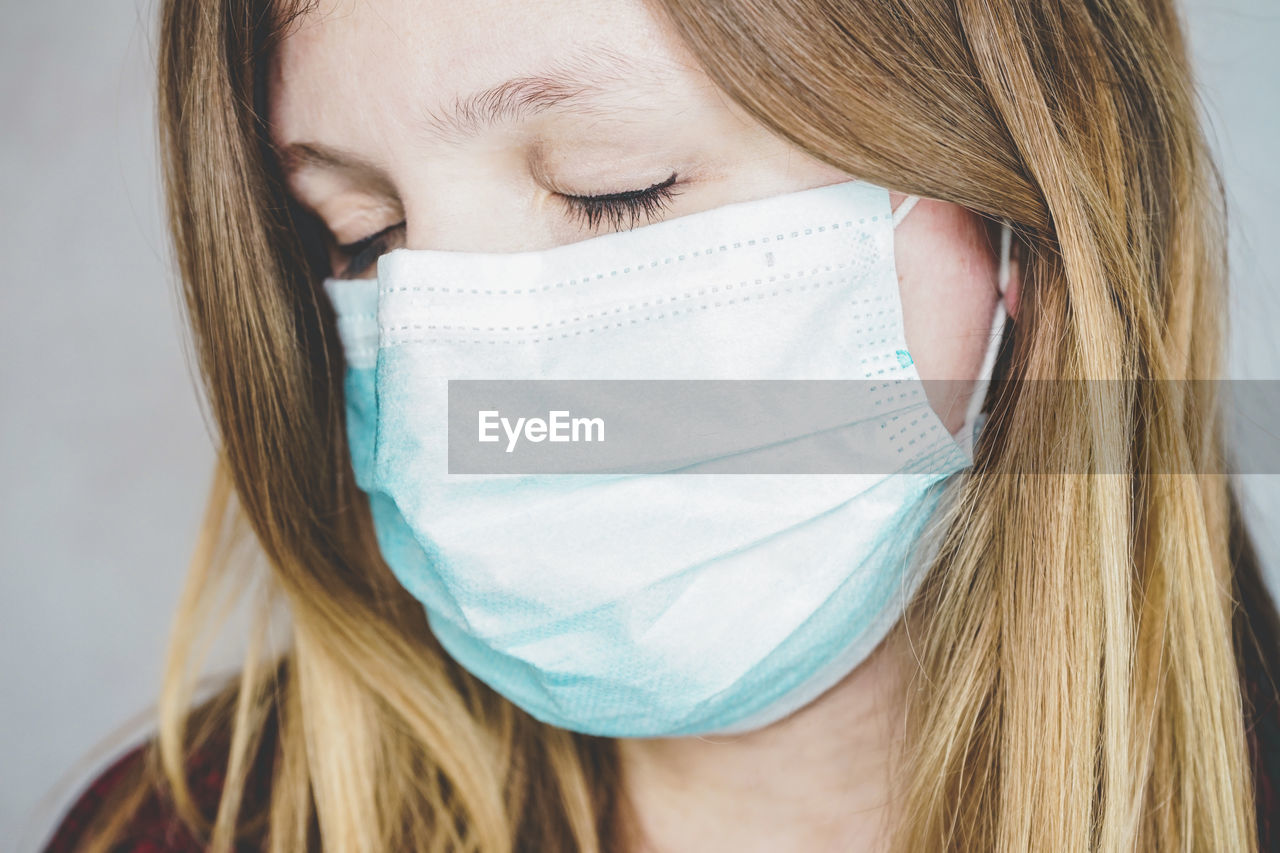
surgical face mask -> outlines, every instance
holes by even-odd
[[[929,563],[928,526],[958,473],[971,464],[971,440],[1005,316],[998,306],[989,351],[959,440],[951,435],[928,404],[904,337],[893,245],[894,229],[915,199],[892,211],[886,189],[852,181],[722,207],[540,251],[485,253],[401,249],[380,258],[377,280],[326,280],[345,353],[348,437],[356,483],[368,494],[381,553],[404,587],[424,605],[433,632],[458,663],[535,718],[562,728],[601,736],[640,737],[742,732],[770,724],[815,699],[846,676],[880,643],[916,590]],[[461,475],[448,473],[448,381],[467,379],[554,380],[725,380],[850,379],[856,416],[842,427],[846,444],[866,454],[868,473],[812,474],[742,473]],[[681,471],[718,461],[711,451]]]

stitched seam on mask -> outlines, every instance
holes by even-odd
[[[528,326],[500,327],[484,327],[457,325],[413,324],[386,328],[385,339],[390,343],[400,342],[395,337],[400,334],[413,331],[480,333],[493,333],[497,334],[544,331],[590,321],[604,320],[609,316],[625,315],[641,309],[660,307],[664,300],[656,300],[651,302],[622,306],[610,310]],[[753,295],[749,294],[724,301],[725,306],[766,298],[770,295]],[[855,319],[879,317],[893,309],[882,308],[857,315]],[[877,297],[851,301],[850,305],[867,305],[886,301],[887,297]],[[830,281],[800,287],[801,292],[829,287],[838,282]],[[681,297],[678,302],[692,301]],[[668,303],[676,303],[675,298]]]
[[[789,236],[785,234],[767,235],[745,241],[736,242],[666,257],[660,261],[655,260],[597,273],[545,285],[539,288],[499,289],[456,288],[412,285],[399,287],[381,288],[379,293],[420,292],[454,293],[478,295],[512,295],[537,293],[559,288],[575,286],[670,264],[683,262],[692,258],[703,257],[754,247],[760,244],[795,239],[850,227],[856,224],[854,220],[847,220],[843,223],[834,223],[793,231]],[[856,221],[858,225],[879,221],[881,216],[863,217]]]
[[[600,331],[608,331],[672,318],[685,314],[759,301],[807,292],[838,283],[838,279],[799,287],[786,287],[767,293],[754,294],[721,302],[707,303],[689,308],[673,310],[668,313],[629,319],[630,321],[590,327],[560,334],[530,338],[490,339],[480,339],[421,337],[406,338],[395,340],[388,338],[382,342],[381,347],[391,347],[409,344],[444,342],[448,343],[505,344],[539,343],[546,341],[567,339]],[[876,326],[868,327],[867,331],[896,327],[898,323],[890,321]],[[890,339],[886,336],[877,340],[865,342],[871,344],[887,343]]]
[[[426,324],[412,324],[385,327],[382,337],[388,343],[397,343],[396,334],[413,331],[478,332],[514,332],[548,330],[586,321],[601,319],[610,314],[617,315],[678,302],[687,302],[723,290],[727,291],[735,289],[734,284],[721,287],[704,288],[674,297],[634,303],[608,310],[528,326],[500,327],[457,326]],[[843,283],[847,280],[838,277],[826,281],[800,285],[799,292],[806,292]],[[775,288],[772,294],[747,295],[731,298],[722,304],[727,305],[780,295],[780,291]],[[761,279],[739,282],[738,287],[765,287],[778,281],[778,276],[771,276],[767,283]],[[886,301],[888,297],[882,296],[853,300],[850,304],[866,305]],[[794,280],[789,274],[780,277],[784,281],[800,280],[815,273],[797,275]],[[882,309],[864,316],[879,316],[890,309]],[[781,288],[789,294],[795,289],[795,285]],[[832,268],[828,267],[822,272],[829,272]]]
[[[766,288],[779,281],[796,281],[842,271],[851,266],[847,262],[809,270],[770,276],[766,278],[744,279],[735,284],[720,285],[692,290],[681,294],[633,302],[607,309],[602,309],[577,316],[528,325],[483,327],[470,325],[424,324],[404,324],[386,327],[381,333],[390,340],[398,334],[411,331],[452,331],[501,333],[538,331],[640,310],[702,298],[714,293],[755,288]],[[858,299],[852,304],[868,304],[886,301],[886,296]],[[838,277],[812,287],[829,286],[849,280]]]
[[[344,341],[344,350],[348,350],[346,357],[348,365],[371,355],[376,355],[377,347],[377,337],[376,312],[340,315],[336,318],[339,329],[339,337]],[[370,340],[372,344],[357,343],[361,338]]]

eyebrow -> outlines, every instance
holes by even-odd
[[[413,119],[413,127],[425,136],[448,145],[460,146],[489,127],[522,121],[554,109],[570,111],[583,115],[605,115],[618,112],[618,106],[606,107],[597,100],[609,90],[610,84],[633,82],[651,67],[638,65],[631,56],[607,48],[594,48],[562,61],[550,70],[536,75],[520,76],[455,99],[448,107],[438,110],[424,109]],[[309,166],[380,172],[378,164],[355,154],[315,142],[293,142],[278,150],[287,171]]]
[[[460,144],[493,125],[522,121],[554,108],[571,108],[585,114],[596,114],[601,110],[591,108],[591,101],[609,90],[608,83],[622,79],[619,63],[593,61],[590,70],[582,65],[561,68],[545,74],[517,77],[454,101],[448,109],[439,111],[424,110],[418,123],[418,128],[431,137],[450,144]]]

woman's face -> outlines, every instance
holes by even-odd
[[[856,177],[819,161],[760,126],[719,91],[664,23],[639,0],[319,0],[275,53],[269,85],[269,122],[293,195],[327,225],[336,277],[374,277],[378,253],[397,248],[506,252],[547,248],[724,205],[831,184]],[[922,378],[968,379],[979,373],[996,298],[994,254],[978,218],[956,205],[924,201],[896,229],[895,248],[907,340]],[[965,388],[956,383],[930,387],[930,401],[952,431],[963,423]],[[581,197],[621,194],[631,197],[583,204]]]

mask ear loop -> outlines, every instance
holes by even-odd
[[[1007,291],[1011,270],[1011,255],[1012,233],[1008,220],[1002,220],[1001,243],[997,286],[1002,302]]]
[[[900,223],[911,211],[920,199],[918,196],[907,196],[892,213],[892,225],[896,228]]]
[[[1008,220],[1002,220],[999,266],[997,279],[998,297],[993,314],[988,345],[974,388],[967,404],[964,424],[959,439],[967,455],[972,459],[977,433],[981,430],[982,408],[993,374],[995,363],[1006,326],[1007,314],[1005,307],[1005,298],[1011,274],[1012,231]]]

